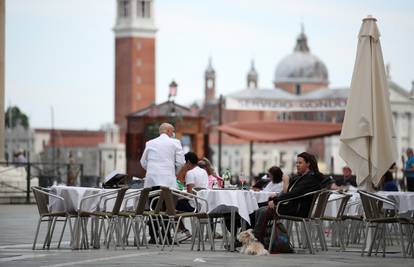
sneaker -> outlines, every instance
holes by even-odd
[[[183,231],[177,232],[176,239],[177,242],[182,242],[190,238],[191,238],[191,233],[187,230]]]

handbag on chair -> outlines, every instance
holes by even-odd
[[[271,254],[282,253],[295,253],[289,237],[287,230],[283,224],[276,218],[273,220],[269,220],[269,224],[265,225],[266,229],[265,234],[263,238],[263,243],[265,248],[269,248],[270,239],[271,239],[272,228],[275,227],[274,238],[271,245],[269,253]],[[271,209],[267,209],[265,216],[269,216],[269,212],[275,212]]]

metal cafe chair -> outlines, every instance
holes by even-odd
[[[68,214],[65,203],[64,198],[50,193],[48,189],[36,186],[31,187],[34,195],[39,213],[39,220],[37,226],[34,240],[32,250],[35,250],[37,240],[40,228],[41,222],[48,222],[47,233],[44,241],[43,248],[44,250],[46,246],[49,250],[56,223],[59,222],[64,222],[57,247],[60,248],[60,246],[66,226],[66,225],[69,220],[69,224],[70,234],[72,238],[72,227],[70,217],[74,215]],[[49,202],[49,198],[53,198],[57,200],[62,202],[64,207],[65,211],[53,212],[50,211],[48,206]]]
[[[274,220],[280,219],[283,220],[297,222],[302,223],[303,228],[305,233],[306,244],[311,254],[315,254],[312,242],[311,235],[311,231],[310,225],[314,209],[315,211],[315,205],[320,193],[327,191],[323,189],[324,190],[319,190],[307,193],[301,196],[291,198],[278,202],[275,209],[276,215]],[[279,213],[280,206],[292,200],[300,199],[302,198],[310,198],[311,203],[309,211],[307,217],[301,217],[289,215],[284,215]],[[274,241],[276,229],[275,228],[277,223],[273,223],[272,231],[269,244],[269,249],[270,251],[271,245]],[[319,212],[322,209],[318,209]]]
[[[345,234],[344,219],[344,213],[349,200],[353,196],[348,194],[337,191],[331,191],[331,194],[336,195],[336,199],[328,200],[328,203],[335,201],[340,201],[338,209],[335,216],[327,216],[325,215],[319,218],[322,221],[326,221],[331,222],[332,235],[331,238],[331,244],[332,246],[336,245],[334,240],[338,240],[342,251],[346,250],[345,249],[345,243],[344,238]]]
[[[99,219],[101,222],[98,233],[98,226],[93,227],[93,231],[94,247],[99,247],[100,238],[102,230],[104,227],[104,221],[108,221],[108,229],[105,234],[105,241],[108,248],[110,242],[113,237],[113,233],[116,231],[119,241],[120,233],[120,224],[118,216],[122,203],[125,193],[128,189],[128,187],[122,187],[122,188],[96,194],[85,197],[81,199],[77,218],[76,229],[82,233],[82,243],[84,248],[89,248],[88,236],[87,231],[87,227],[88,219],[92,217],[94,218],[93,225],[96,221],[99,225]],[[115,203],[111,211],[100,210],[101,202],[105,200],[114,196],[116,195]],[[83,207],[86,202],[93,198],[99,199],[93,211],[84,210]],[[79,237],[80,233],[75,233],[74,236],[77,235],[77,238],[74,238],[76,243],[80,243]],[[78,248],[80,244],[75,244],[75,247]]]
[[[406,257],[406,252],[404,244],[404,235],[402,225],[407,223],[409,219],[398,217],[398,210],[397,206],[395,202],[387,198],[382,197],[372,193],[367,192],[362,190],[357,190],[360,195],[362,204],[364,211],[364,220],[366,221],[365,238],[361,253],[362,257],[365,253],[365,249],[367,244],[368,230],[373,229],[374,231],[373,236],[368,249],[367,255],[371,256],[374,244],[377,240],[377,244],[376,254],[378,251],[378,247],[382,244],[383,257],[385,257],[386,249],[386,233],[388,228],[386,226],[390,224],[395,224],[399,231],[400,235],[400,239],[402,248],[403,256]],[[383,208],[383,204],[387,204],[391,206],[395,212],[392,214],[387,214]],[[413,236],[409,236],[410,241]],[[377,234],[379,236],[377,239]]]
[[[130,211],[121,211],[118,215],[122,217],[127,218],[126,224],[124,230],[124,243],[128,244],[127,243],[129,234],[132,228],[134,235],[134,239],[138,249],[141,244],[146,246],[148,249],[148,244],[146,234],[146,228],[148,221],[152,224],[152,228],[154,236],[156,236],[153,217],[156,216],[155,211],[147,210],[146,209],[150,195],[152,197],[160,194],[161,190],[151,191],[151,188],[144,188],[137,191],[125,198],[127,200],[133,198],[138,198],[138,201],[134,210]]]
[[[164,236],[162,240],[162,246],[161,250],[163,250],[167,241],[167,236],[172,229],[174,233],[171,242],[170,247],[172,252],[174,246],[179,224],[183,218],[189,218],[196,219],[195,224],[196,229],[192,229],[193,236],[198,236],[199,242],[203,242],[204,238],[201,226],[202,224],[206,226],[208,235],[211,242],[211,250],[214,250],[214,246],[212,233],[208,218],[208,214],[199,210],[198,201],[203,201],[207,207],[208,204],[206,200],[197,196],[193,194],[162,186],[161,187],[161,198],[165,205],[166,209],[165,213],[160,211],[159,215],[162,223],[162,227],[164,231]],[[183,198],[194,201],[196,205],[194,212],[183,212],[177,211],[174,205],[173,196]],[[205,219],[208,223],[204,223],[201,221]],[[164,223],[167,222],[167,225]]]

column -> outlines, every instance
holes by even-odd
[[[5,0],[0,0],[0,161],[4,161],[5,149],[5,121],[4,114],[5,116],[4,105],[4,93],[5,89],[4,85],[5,63]]]

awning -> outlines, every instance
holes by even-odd
[[[242,139],[255,142],[281,142],[303,140],[328,136],[335,135],[340,135],[342,124],[338,123],[328,123],[313,121],[255,121],[253,122],[235,122],[222,125],[217,128],[220,132],[225,133],[231,136]]]

